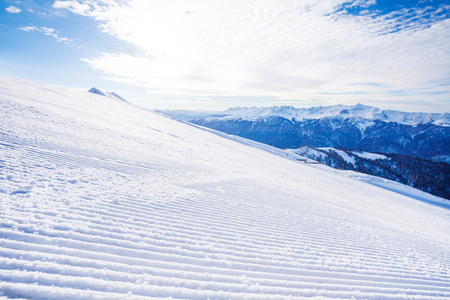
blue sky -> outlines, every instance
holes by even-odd
[[[301,107],[362,103],[382,108],[409,111],[450,112],[450,1],[438,0],[377,0],[280,0],[136,0],[130,1],[116,0],[22,1],[4,0],[0,4],[0,74],[24,79],[85,89],[95,86],[102,89],[115,92],[134,103],[151,108],[222,110],[232,106],[252,106],[289,105]]]

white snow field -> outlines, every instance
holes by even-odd
[[[0,77],[0,298],[45,299],[244,299],[347,298],[370,299],[444,299],[450,297],[450,211],[447,205],[435,205],[332,172],[277,155],[150,112],[123,101],[91,93]]]

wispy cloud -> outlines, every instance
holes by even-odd
[[[73,41],[71,39],[59,36],[59,32],[53,28],[43,27],[30,26],[27,26],[18,28],[20,30],[30,32],[30,31],[34,31],[39,32],[45,35],[49,36],[53,38],[58,42],[68,44]]]
[[[4,9],[9,13],[20,13],[21,11],[21,9],[17,7],[13,6],[10,6]]]
[[[420,100],[424,91],[440,91],[444,93],[430,96],[434,101],[450,97],[450,87],[441,83],[448,82],[450,66],[450,23],[448,6],[407,8],[387,13],[369,9],[376,1],[320,0],[288,1],[254,0],[218,0],[212,1],[191,0],[153,0],[117,1],[70,0],[66,1],[56,1],[53,6],[97,19],[103,31],[140,48],[143,53],[104,53],[96,57],[84,58],[85,62],[121,81],[150,88],[155,93],[164,95],[215,96],[261,96],[268,95],[282,99],[298,99],[309,101],[325,102],[329,100],[344,102],[357,97],[376,101],[383,97],[413,98],[392,95],[393,90],[406,90]],[[360,8],[357,13],[349,11],[356,7]]]

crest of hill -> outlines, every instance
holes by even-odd
[[[128,101],[124,99],[124,98],[113,92],[109,92],[99,89],[95,87],[92,87],[88,92],[99,95],[108,97],[114,99],[126,102],[128,102]]]

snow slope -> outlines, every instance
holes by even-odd
[[[304,297],[335,298],[417,299],[442,299],[450,297],[450,211],[447,205],[437,206],[336,173],[326,168],[313,167],[259,148],[231,140],[205,130],[169,119],[124,102],[95,94],[0,77],[0,270],[0,297],[43,299],[132,299],[168,298],[201,299],[280,299]]]
[[[352,151],[353,154],[360,157],[367,159],[373,160],[382,159],[380,160],[390,159],[386,156],[381,154],[373,153],[362,151]]]

